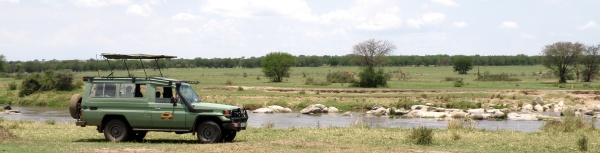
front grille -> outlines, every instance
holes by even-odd
[[[232,117],[237,118],[243,117],[247,117],[246,111],[239,108],[237,109],[232,110]]]

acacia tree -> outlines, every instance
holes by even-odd
[[[394,44],[388,41],[369,39],[358,44],[353,47],[353,55],[357,60],[357,62],[362,66],[362,72],[359,73],[360,81],[354,84],[354,86],[361,87],[376,87],[387,86],[387,79],[384,74],[383,68],[381,68],[386,59],[385,57],[391,54],[396,48]],[[375,67],[378,67],[377,71],[376,71]]]
[[[282,78],[285,77],[289,77],[290,73],[290,67],[294,66],[295,62],[294,56],[288,53],[280,52],[272,52],[263,57],[261,61],[261,65],[263,69],[263,73],[268,77],[270,78],[272,82],[282,82]]]
[[[583,81],[586,82],[591,82],[591,81],[598,73],[600,69],[600,53],[599,55],[600,49],[600,43],[599,45],[593,46],[589,46],[582,52],[582,56],[580,62],[583,66],[583,72],[582,70],[583,77]]]
[[[454,70],[454,71],[459,73],[460,74],[467,74],[467,71],[471,70],[473,67],[473,59],[470,57],[464,56],[460,55],[462,56],[455,56],[452,58],[452,62]]]
[[[556,43],[545,46],[541,53],[544,57],[544,66],[552,70],[558,75],[559,79],[559,83],[566,83],[567,77],[569,73],[571,68],[576,67],[577,61],[581,54],[581,52],[585,50],[585,48],[583,44],[576,42],[577,43],[567,42],[556,42]]]

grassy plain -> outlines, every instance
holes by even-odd
[[[448,130],[433,130],[433,144],[424,146],[414,144],[407,139],[411,129],[391,128],[368,128],[352,127],[342,128],[338,127],[318,128],[297,128],[279,129],[260,127],[256,127],[240,132],[233,143],[205,144],[197,144],[195,136],[188,134],[177,135],[173,133],[151,132],[147,135],[144,142],[136,142],[116,143],[106,142],[102,134],[95,131],[95,127],[89,127],[81,128],[69,123],[59,123],[52,125],[40,122],[8,120],[0,123],[6,130],[0,129],[0,151],[5,152],[201,152],[330,152],[482,152],[577,152],[577,141],[580,136],[586,135],[588,139],[588,151],[593,152],[600,150],[600,133],[594,131],[584,132],[558,133],[546,132],[529,133],[509,131],[491,131],[464,129]]]
[[[547,69],[542,66],[488,66],[478,68],[481,74],[488,72],[492,74],[507,73],[510,77],[519,79],[522,81],[476,81],[477,67],[466,75],[460,75],[452,71],[452,67],[441,66],[437,67],[386,67],[385,71],[390,72],[392,78],[388,82],[389,88],[368,89],[348,87],[349,83],[337,83],[324,86],[306,85],[305,80],[312,77],[316,80],[325,81],[327,73],[339,71],[348,71],[356,74],[360,71],[358,67],[296,67],[292,69],[291,77],[286,79],[281,83],[272,83],[263,76],[260,68],[247,69],[239,68],[212,68],[170,69],[162,70],[164,76],[183,80],[200,81],[200,84],[193,86],[204,101],[237,105],[252,109],[268,105],[276,104],[288,107],[296,108],[315,103],[321,103],[337,107],[345,110],[366,108],[376,104],[387,106],[394,106],[401,102],[423,102],[439,103],[458,102],[462,101],[480,103],[487,105],[500,105],[515,106],[530,103],[536,96],[541,96],[546,100],[553,102],[564,101],[568,104],[591,107],[600,102],[600,98],[591,91],[600,89],[600,85],[597,81],[590,83],[585,83],[572,80],[565,84],[556,84],[557,78],[548,77]],[[7,91],[7,84],[12,81],[21,82],[10,78],[0,78],[0,104],[11,102],[15,105],[38,106],[51,106],[66,107],[69,96],[75,93],[82,93],[81,89],[73,91],[53,91],[35,94],[20,98],[17,90]],[[454,81],[446,81],[446,77],[453,78],[462,78],[464,83],[463,87],[454,87]],[[99,72],[77,72],[76,77],[77,81],[83,76],[96,76]],[[129,70],[134,76],[145,76],[144,70]],[[115,76],[127,76],[127,70],[115,71]],[[159,75],[159,71],[150,69],[145,72],[154,76]],[[100,72],[101,77],[106,75],[110,72]],[[237,91],[241,87],[244,91]],[[405,74],[403,78],[401,73]]]

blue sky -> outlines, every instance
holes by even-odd
[[[254,0],[250,1],[238,0],[167,1],[162,0],[0,0],[0,53],[6,56],[7,60],[49,60],[88,59],[102,53],[141,53],[175,55],[181,58],[214,58],[262,56],[271,52],[280,51],[298,55],[345,55],[350,53],[353,45],[368,39],[378,39],[392,41],[397,47],[393,55],[433,55],[437,54],[460,55],[538,55],[544,46],[559,41],[580,42],[589,45],[600,44],[600,0],[402,0]]]

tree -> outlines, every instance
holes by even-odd
[[[570,68],[574,67],[577,63],[578,58],[581,56],[581,52],[585,50],[584,45],[580,43],[564,42],[556,42],[556,43],[548,45],[542,50],[542,54],[544,57],[544,63],[543,61],[544,66],[552,70],[558,75],[559,79],[559,83],[566,83],[567,77],[570,71]]]
[[[394,49],[396,49],[395,45],[388,41],[369,39],[358,44],[353,47],[353,55],[357,60],[357,62],[362,66],[362,71],[359,73],[360,81],[354,84],[354,86],[361,87],[376,87],[387,86],[387,77],[386,79],[383,69],[379,66],[382,66],[386,59],[386,57],[392,53]],[[376,67],[379,67],[376,72]]]
[[[473,59],[470,57],[459,55],[461,56],[455,56],[452,58],[452,62],[454,70],[454,71],[459,73],[460,74],[467,74],[467,71],[471,70],[473,67]]]
[[[295,61],[294,56],[288,53],[278,52],[272,52],[263,57],[261,61],[261,65],[263,69],[263,73],[268,77],[270,78],[272,82],[282,82],[282,78],[285,77],[289,77],[290,73],[290,67],[294,66],[295,65]]]
[[[0,54],[0,73],[5,72],[6,72],[5,69],[6,64],[5,57],[3,54]]]
[[[591,81],[598,73],[600,69],[600,57],[599,53],[600,49],[600,43],[599,45],[586,47],[584,51],[582,52],[582,56],[580,62],[583,66],[583,72],[582,70],[583,77],[583,81],[586,82],[591,82]]]

